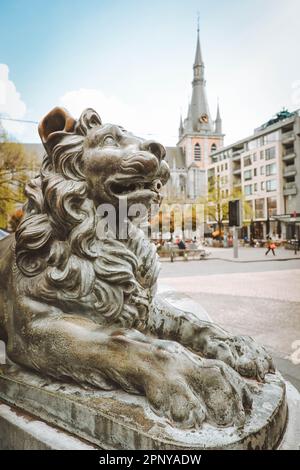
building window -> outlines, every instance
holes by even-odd
[[[253,139],[255,140],[251,140],[248,145],[249,150],[257,148],[259,145],[259,140],[257,139]]]
[[[248,166],[252,164],[251,158],[250,156],[246,156],[244,159],[244,166]]]
[[[263,190],[264,192],[265,186],[265,182],[263,182],[265,181],[261,182],[261,190]]]
[[[244,180],[248,180],[252,179],[252,170],[248,170],[244,171]]]
[[[276,142],[278,139],[278,133],[277,131],[266,135],[265,138],[265,143],[269,143]]]
[[[261,166],[260,169],[260,175],[264,175],[264,166]]]
[[[255,218],[258,219],[263,219],[264,217],[264,199],[262,198],[260,199],[256,199],[255,202]]]
[[[217,150],[217,146],[214,142],[211,147],[211,152],[215,152]]]
[[[268,192],[275,191],[276,191],[277,187],[277,181],[275,180],[268,180],[266,183],[266,189]]]
[[[265,136],[261,136],[260,139],[260,144],[261,146],[265,145]]]
[[[180,193],[183,194],[185,193],[186,186],[185,177],[184,175],[180,175],[179,178],[179,183]]]
[[[258,188],[258,186],[256,182],[254,185],[254,192],[257,192]]]
[[[196,161],[200,161],[201,159],[201,148],[199,144],[200,143],[196,143],[194,147],[194,160]]]
[[[257,159],[257,155],[255,152],[253,155],[253,161],[255,162]]]
[[[264,151],[262,151],[264,150],[260,151],[260,160],[263,160],[264,158]]]
[[[273,198],[267,198],[267,205],[268,215],[269,217],[275,215],[276,215],[277,211],[277,202],[276,198],[272,197]]]
[[[276,173],[276,163],[274,163],[266,165],[266,176],[275,175]]]
[[[228,163],[225,163],[225,170],[228,170]]]
[[[265,159],[268,160],[275,158],[276,154],[276,149],[275,147],[271,147],[265,150]]]
[[[254,177],[258,176],[257,175],[257,168],[254,168]]]
[[[244,188],[245,197],[246,196],[252,195],[252,185],[246,185]]]

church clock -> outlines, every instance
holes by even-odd
[[[208,123],[208,115],[206,114],[202,114],[199,119],[200,123]]]

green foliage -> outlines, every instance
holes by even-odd
[[[206,220],[209,222],[216,223],[220,232],[223,228],[224,222],[228,220],[228,209],[230,200],[239,199],[242,201],[243,211],[244,217],[244,221],[249,220],[253,217],[252,208],[249,202],[245,200],[242,192],[240,188],[235,188],[229,193],[225,197],[222,193],[220,181],[220,176],[209,178],[208,188],[207,193],[207,197],[200,200],[204,204]]]
[[[32,155],[26,154],[24,146],[17,142],[10,142],[6,133],[0,124],[0,227],[6,228],[10,214],[14,212],[17,208],[21,207],[24,201],[25,201],[24,190],[26,182],[29,178],[29,172],[32,170],[36,163]]]

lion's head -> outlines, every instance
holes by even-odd
[[[54,108],[41,122],[39,126],[39,132],[47,152],[54,157],[53,164],[59,169],[60,163],[55,156],[61,147],[66,149],[74,143],[76,147],[81,144],[81,153],[79,165],[81,175],[87,183],[90,197],[96,206],[102,203],[111,203],[117,206],[120,198],[126,196],[128,204],[139,202],[148,206],[153,202],[160,202],[160,191],[170,176],[168,166],[164,160],[165,150],[163,146],[155,141],[143,139],[135,136],[120,126],[111,124],[102,124],[100,117],[93,109],[85,109],[77,123],[63,108]]]
[[[16,233],[16,253],[17,265],[26,278],[36,278],[36,282],[30,284],[32,291],[40,298],[64,302],[83,300],[86,305],[110,319],[127,314],[124,310],[129,310],[132,317],[133,310],[144,309],[147,303],[140,292],[154,285],[158,274],[158,268],[154,247],[139,234],[135,239],[122,242],[113,239],[99,240],[96,231],[97,220],[96,209],[102,203],[111,203],[117,210],[120,199],[126,197],[129,205],[139,202],[149,208],[152,203],[159,203],[161,199],[160,190],[169,178],[169,169],[164,160],[165,150],[161,144],[139,138],[117,125],[103,124],[98,114],[92,109],[85,110],[78,121],[72,118],[67,111],[61,108],[55,108],[39,124],[39,134],[46,150],[40,174],[28,184],[26,191],[28,198],[25,216]]]

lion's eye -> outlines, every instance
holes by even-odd
[[[103,146],[117,146],[117,143],[115,139],[113,138],[115,137],[110,136],[106,136],[103,140]]]

